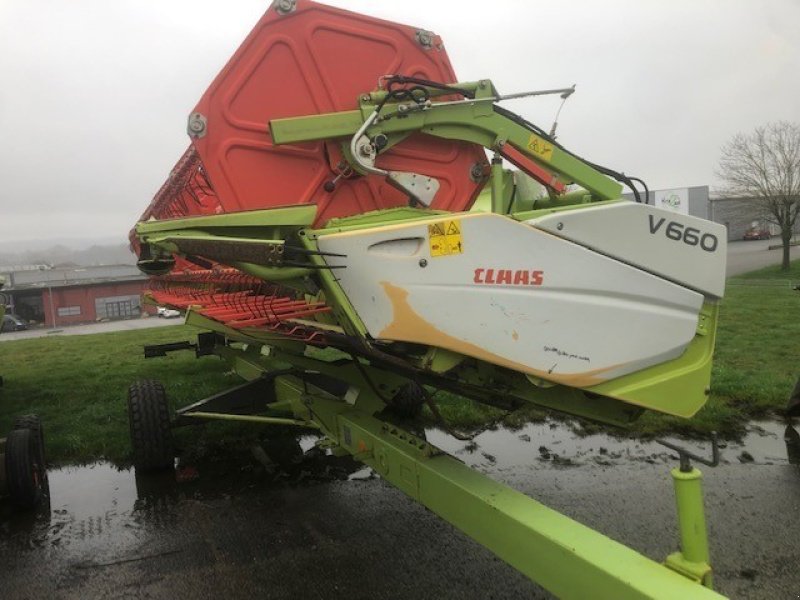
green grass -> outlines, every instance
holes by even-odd
[[[125,396],[130,383],[139,378],[159,379],[164,383],[173,408],[184,405],[240,382],[217,357],[195,358],[192,352],[175,352],[164,358],[144,360],[141,346],[193,338],[194,329],[178,326],[83,336],[57,336],[0,343],[0,372],[5,378],[5,387],[0,390],[0,432],[7,433],[16,414],[37,413],[44,420],[49,457],[53,463],[86,462],[102,458],[125,464],[130,454]],[[800,372],[800,293],[791,288],[800,282],[800,261],[794,261],[788,274],[772,267],[730,279],[721,311],[712,384],[712,394],[706,406],[691,421],[648,413],[634,425],[633,434],[651,435],[675,432],[697,436],[715,430],[728,437],[740,434],[746,421],[781,411]],[[196,435],[193,429],[179,431],[178,440],[189,453],[200,454],[260,435],[262,427],[217,423],[208,425],[208,435]],[[443,417],[454,427],[464,430],[479,429],[503,417],[503,412],[450,394],[440,393],[435,396]],[[509,416],[504,422],[512,427],[543,418],[546,413],[532,406]]]
[[[0,390],[0,433],[9,431],[16,414],[37,413],[44,422],[48,457],[54,463],[91,461],[102,458],[124,463],[130,453],[126,406],[127,388],[136,379],[160,379],[164,384],[171,402],[175,407],[186,404],[240,381],[227,373],[225,364],[216,357],[195,358],[192,352],[173,353],[164,358],[143,359],[142,345],[189,339],[195,331],[191,328],[179,325],[141,330],[91,335],[57,336],[0,343],[0,370],[6,383]]]
[[[711,386],[712,394],[706,406],[690,421],[651,413],[642,417],[636,427],[637,432],[657,434],[669,431],[691,434],[705,434],[713,430],[727,436],[739,436],[748,420],[782,413],[800,370],[800,293],[792,288],[800,282],[800,260],[795,260],[788,272],[781,271],[779,266],[772,266],[728,279],[725,297],[722,301]]]
[[[793,261],[789,272],[780,271],[779,267],[773,266],[729,279],[721,309],[712,382],[712,399],[693,421],[697,421],[696,426],[707,430],[718,420],[727,425],[735,421],[761,417],[773,412],[781,412],[800,373],[800,293],[792,288],[800,282],[800,261]]]

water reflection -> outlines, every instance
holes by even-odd
[[[789,423],[786,427],[784,434],[784,439],[786,446],[787,456],[789,463],[797,465],[800,464],[800,433]]]
[[[49,471],[50,496],[35,511],[20,511],[4,499],[0,500],[0,542],[29,546],[81,546],[76,538],[105,538],[112,535],[135,538],[141,530],[169,518],[186,500],[197,501],[262,492],[283,487],[296,487],[334,480],[345,480],[364,466],[348,457],[335,457],[315,446],[316,439],[277,438],[251,448],[176,464],[176,469],[163,472],[143,473],[131,468],[121,468],[106,462],[53,469]]]
[[[459,441],[438,430],[428,430],[428,440],[472,467],[489,472],[511,468],[516,470],[609,467],[626,467],[642,463],[672,465],[677,461],[677,454],[651,441],[641,439],[618,437],[604,433],[580,435],[559,421],[548,421],[541,423],[530,423],[516,430],[500,428],[483,432],[470,442]],[[800,442],[797,431],[778,421],[758,421],[749,423],[745,436],[739,441],[726,441],[721,459],[723,464],[741,464],[768,465],[800,463]],[[704,455],[709,453],[709,441],[668,437],[666,438],[697,454]]]
[[[0,542],[30,546],[81,546],[77,539],[137,540],[150,527],[171,519],[185,502],[262,493],[286,487],[300,487],[336,480],[371,478],[375,474],[349,457],[336,457],[316,447],[317,438],[275,439],[249,449],[233,451],[178,464],[174,470],[164,473],[146,474],[104,463],[50,470],[50,501],[33,512],[18,512],[7,502],[0,502]],[[617,438],[604,434],[578,435],[560,422],[531,423],[517,430],[501,429],[486,431],[467,444],[436,430],[427,430],[428,440],[471,466],[492,475],[509,469],[527,473],[541,469],[629,468],[633,465],[673,465],[677,459],[672,453],[651,442]],[[800,464],[800,433],[793,425],[774,421],[752,422],[742,442],[728,442],[723,454],[723,465],[739,466],[745,453],[750,457],[746,465]],[[695,452],[705,452],[707,444],[689,440],[678,440]]]

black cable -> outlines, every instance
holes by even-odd
[[[410,76],[394,75],[387,78],[387,94],[376,108],[376,112],[380,112],[386,102],[391,98],[399,101],[411,99],[417,102],[423,102],[429,98],[429,92],[425,87],[434,88],[458,94],[469,99],[474,99],[474,93],[469,90],[430,80]],[[541,128],[517,114],[495,104],[493,107],[495,112],[506,118],[535,133],[564,152],[583,162],[597,171],[626,185],[633,192],[636,203],[642,203],[642,199],[638,190],[633,182],[636,181],[640,183],[646,192],[644,203],[648,202],[649,190],[644,181],[639,178],[626,176],[625,174],[592,162],[567,149]],[[414,87],[397,90],[392,89],[394,85],[405,85],[415,83]],[[423,93],[419,98],[414,97],[414,92]]]
[[[638,182],[644,188],[645,194],[645,204],[649,204],[649,189],[647,185],[642,179],[635,177],[630,177],[631,181]]]
[[[485,429],[471,435],[459,432],[451,428],[444,419],[427,389],[414,378],[414,383],[419,387],[422,392],[424,401],[430,410],[438,424],[445,432],[462,441],[469,441]],[[354,365],[373,392],[387,407],[393,406],[392,402],[382,394],[369,376],[364,367],[355,355],[351,354],[351,358]],[[509,415],[505,414],[502,419]]]
[[[641,179],[629,177],[612,169],[599,165],[588,160],[567,149],[553,138],[549,134],[539,127],[515,113],[497,105],[494,105],[495,112],[531,131],[566,153],[583,162],[601,173],[610,177],[624,184],[632,190],[636,203],[642,203],[641,197],[637,188],[633,183],[633,180],[639,181],[647,191],[647,187]]]
[[[517,190],[518,187],[516,183],[513,184],[512,192],[507,209],[506,214],[510,216],[512,209],[516,196]]]
[[[397,75],[387,78],[387,90],[391,91],[392,86],[396,84],[414,84],[438,89],[451,92],[462,96],[469,99],[473,99],[475,94],[471,91],[463,88],[456,87],[439,82],[411,76]]]
[[[416,77],[400,75],[394,75],[386,79],[386,95],[376,107],[376,112],[380,113],[385,103],[391,99],[396,101],[411,100],[418,103],[422,103],[429,99],[430,95],[428,88],[433,88],[457,94],[470,99],[474,98],[474,93],[469,90],[434,81]],[[414,84],[412,88],[394,89],[395,85],[407,85]]]

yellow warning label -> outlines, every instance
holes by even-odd
[[[546,161],[551,161],[553,150],[553,145],[538,136],[532,134],[529,139],[527,147],[531,152]]]
[[[437,223],[428,226],[429,236],[433,237],[434,236],[441,236],[445,235],[444,226],[443,228],[444,223]]]
[[[463,253],[463,245],[461,231],[459,221],[451,220],[428,225],[430,252],[432,257],[437,257]]]

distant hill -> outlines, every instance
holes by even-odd
[[[135,264],[136,256],[130,252],[127,242],[117,244],[98,244],[92,245],[87,248],[74,248],[63,245],[54,245],[46,248],[26,250],[17,252],[9,251],[7,247],[0,250],[0,267],[7,267],[19,265],[44,264],[55,266],[88,266],[118,264]]]

